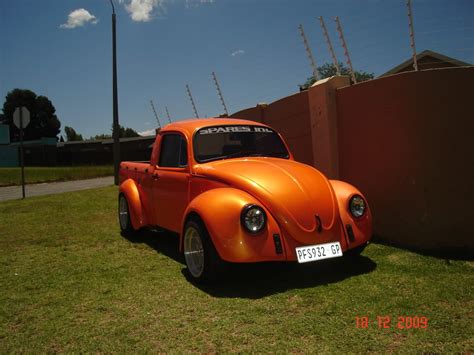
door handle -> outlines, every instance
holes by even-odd
[[[153,180],[158,180],[159,179],[159,175],[157,174],[153,174],[152,176]]]

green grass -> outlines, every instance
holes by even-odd
[[[176,352],[342,352],[384,352],[388,351],[465,352],[474,350],[473,262],[439,259],[371,243],[361,257],[352,262],[341,259],[307,265],[249,265],[231,268],[226,281],[214,286],[198,287],[189,282],[185,276],[182,257],[176,252],[177,244],[175,237],[163,233],[147,232],[131,241],[120,236],[116,220],[116,187],[99,189],[0,203],[0,352],[127,352],[131,351]],[[397,316],[424,316],[429,318],[428,329],[396,329]],[[354,317],[368,315],[372,321],[368,329],[356,329]],[[379,329],[374,319],[386,315],[392,317],[392,329]]]
[[[75,166],[73,167],[25,167],[25,180],[27,184],[57,181],[62,181],[86,179],[113,175],[113,166]],[[0,168],[0,186],[21,185],[21,168]]]

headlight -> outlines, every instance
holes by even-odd
[[[349,206],[350,213],[351,213],[353,217],[358,218],[362,217],[365,213],[366,209],[366,204],[363,198],[359,195],[355,195],[350,199]]]
[[[260,207],[256,205],[246,205],[243,209],[241,213],[241,223],[247,231],[254,234],[259,233],[265,227],[266,221],[266,215],[264,210]]]

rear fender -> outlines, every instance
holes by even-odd
[[[336,180],[329,180],[332,186],[337,198],[340,215],[346,235],[347,235],[347,225],[350,225],[354,234],[355,241],[349,243],[349,250],[365,243],[372,238],[372,214],[366,198],[357,188],[347,183]],[[349,200],[355,195],[359,195],[363,197],[366,203],[366,213],[360,218],[353,217],[349,211]]]
[[[190,203],[184,215],[182,223],[182,232],[180,238],[180,250],[183,250],[184,227],[189,217],[197,214],[204,224],[221,259],[231,262],[252,262],[278,260],[285,260],[285,250],[277,254],[273,235],[277,234],[281,235],[278,225],[270,213],[260,202],[244,191],[226,187],[209,190],[195,197]],[[263,231],[255,235],[247,232],[241,224],[240,217],[242,209],[246,204],[255,204],[263,208],[267,217],[267,224]]]
[[[119,189],[120,193],[124,194],[127,200],[129,208],[129,212],[132,225],[135,230],[137,230],[144,226],[148,224],[143,206],[141,200],[138,188],[134,180],[130,178],[123,181],[120,185]]]

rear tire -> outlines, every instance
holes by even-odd
[[[224,268],[224,263],[218,254],[204,225],[200,220],[192,219],[186,223],[184,230],[183,244],[184,254],[187,270],[192,279],[198,283],[211,283],[218,280]]]
[[[118,209],[118,214],[119,224],[122,236],[129,237],[133,236],[137,232],[133,228],[130,217],[129,208],[128,202],[124,194],[120,194],[118,204],[119,204]]]

